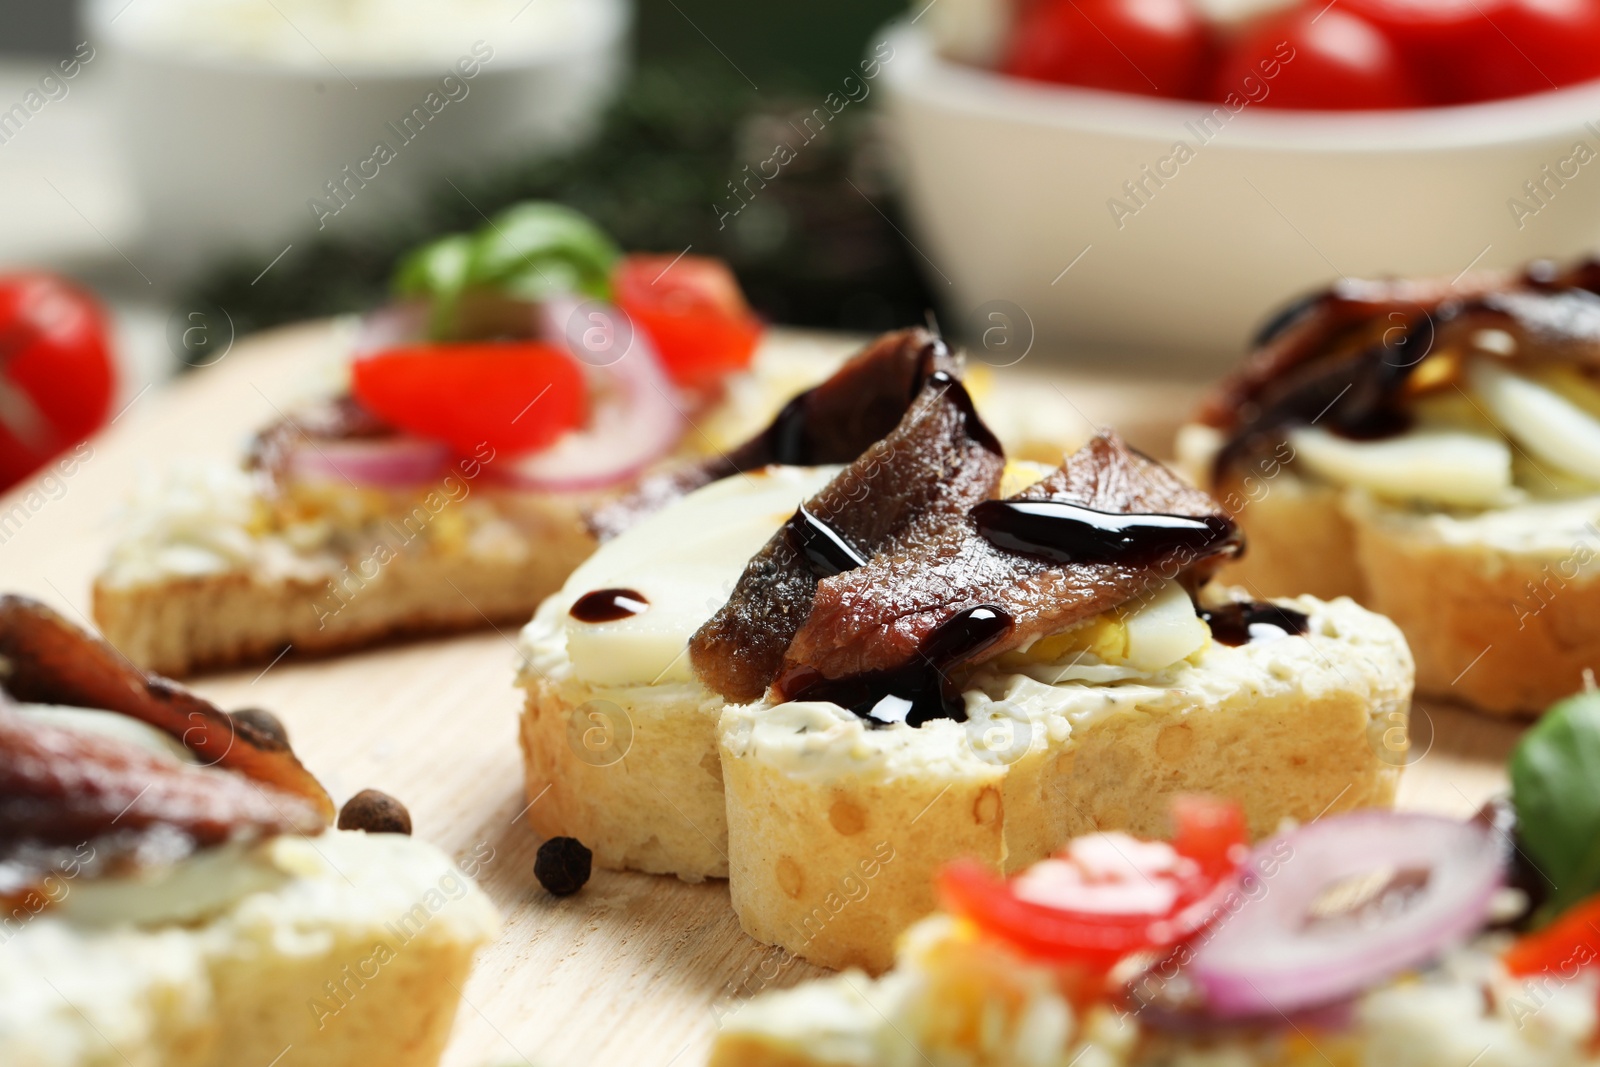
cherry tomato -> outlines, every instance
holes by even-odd
[[[552,443],[566,431],[582,426],[587,416],[587,384],[581,368],[564,350],[537,342],[476,342],[420,345],[393,349],[357,359],[353,364],[352,393],[363,406],[396,427],[424,437],[443,441],[462,454],[472,454],[485,442],[499,452],[514,454],[534,451]]]
[[[704,256],[630,255],[623,258],[612,277],[616,303],[649,338],[669,375],[678,384],[697,387],[713,386],[722,376],[748,367],[763,330],[760,322],[751,312],[731,271],[722,261]]]
[[[108,416],[115,388],[115,376],[103,313],[93,297],[62,279],[44,274],[0,276],[0,490],[17,482],[96,430]]]
[[[1174,805],[1175,835],[1172,843],[1140,841],[1124,834],[1095,834],[1075,839],[1060,854],[1007,881],[973,861],[954,864],[941,873],[940,889],[948,909],[1033,956],[1077,965],[1102,973],[1133,952],[1175,946],[1197,935],[1221,915],[1220,898],[1247,853],[1244,818],[1236,805],[1196,797]]]
[[[1547,928],[1519,939],[1507,950],[1503,961],[1508,973],[1515,977],[1524,977],[1541,973],[1560,973],[1569,978],[1583,967],[1600,961],[1600,895],[1588,899],[1570,908]]]
[[[1197,97],[1205,86],[1205,72],[1210,52],[1210,32],[1191,0],[1036,0],[1022,12],[1001,68],[1017,77],[1139,94],[1189,98]]]
[[[1250,25],[1226,48],[1212,85],[1212,98],[1225,101],[1231,93],[1257,107],[1317,110],[1358,110],[1421,107],[1425,102],[1394,45],[1382,32],[1361,18],[1332,6],[1311,6],[1272,15]]]
[[[1432,103],[1447,104],[1481,101],[1540,92],[1600,77],[1600,3],[1595,0],[1346,0],[1349,10],[1365,18],[1396,43]]]

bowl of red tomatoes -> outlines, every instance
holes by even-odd
[[[1154,0],[943,0],[890,30],[883,83],[916,243],[946,282],[960,314],[980,311],[1000,299],[1021,308],[1045,340],[1230,359],[1266,310],[1301,291],[1338,278],[1396,274],[1457,275],[1471,269],[1588,253],[1600,242],[1600,0]]]

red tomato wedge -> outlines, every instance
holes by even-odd
[[[1140,841],[1124,834],[1093,834],[1073,840],[1063,852],[1008,880],[971,861],[954,864],[941,873],[940,888],[946,907],[1033,957],[1079,965],[1090,971],[1105,972],[1130,953],[1173,947],[1197,935],[1220,916],[1220,894],[1230,886],[1247,850],[1244,819],[1237,805],[1204,798],[1185,798],[1174,805],[1175,835],[1172,843]]]
[[[1556,973],[1571,978],[1583,967],[1600,961],[1600,895],[1580,903],[1569,909],[1547,928],[1519,939],[1506,952],[1503,961],[1508,973],[1517,978],[1543,973]]]
[[[616,303],[650,339],[667,373],[677,384],[694,387],[712,386],[725,375],[748,367],[761,335],[762,325],[749,308],[730,269],[721,261],[707,256],[631,255],[624,257],[612,275]]]
[[[1140,94],[1173,97],[1196,97],[1204,87],[1204,74],[1210,50],[1210,31],[1191,0],[1037,0],[1023,9],[1002,67],[1007,73],[1024,78]]]
[[[352,373],[352,393],[363,406],[401,430],[444,442],[463,455],[475,453],[484,444],[506,454],[528,453],[548,446],[567,431],[584,425],[588,409],[587,383],[581,367],[564,350],[539,342],[477,342],[420,345],[390,349],[355,360]]]
[[[1223,101],[1231,94],[1254,101],[1254,107],[1316,110],[1368,110],[1419,107],[1426,101],[1392,41],[1368,21],[1334,7],[1294,8],[1250,25],[1227,47],[1212,85],[1212,97]]]
[[[0,490],[20,480],[97,429],[108,415],[116,385],[104,315],[94,298],[60,278],[40,273],[0,277]]]

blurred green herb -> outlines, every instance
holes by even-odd
[[[1550,883],[1550,896],[1535,917],[1535,924],[1543,926],[1574,904],[1600,891],[1600,693],[1588,692],[1554,704],[1520,741],[1508,765],[1520,840],[1543,877]]]

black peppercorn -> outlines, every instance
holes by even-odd
[[[573,837],[555,837],[546,841],[539,847],[534,868],[536,877],[546,890],[555,896],[566,896],[575,893],[585,885],[591,875],[592,851]]]
[[[339,813],[338,828],[342,830],[357,830],[369,833],[388,833],[410,835],[413,829],[409,813],[402,803],[389,795],[376,790],[368,789],[360,792],[349,799]]]

